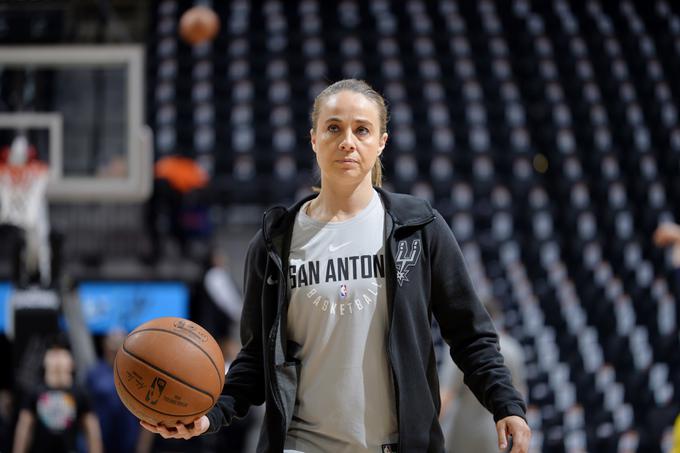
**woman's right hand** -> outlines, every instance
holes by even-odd
[[[173,427],[169,428],[162,425],[153,425],[144,421],[140,421],[141,426],[153,433],[159,434],[166,439],[172,438],[177,439],[188,439],[203,434],[208,430],[210,423],[208,418],[204,415],[190,424],[186,425],[179,423]]]

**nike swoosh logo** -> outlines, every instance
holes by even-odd
[[[329,245],[329,250],[330,252],[334,252],[338,250],[343,247],[347,246],[347,245],[351,244],[352,241],[348,241],[348,242],[341,244],[337,246],[332,245]]]
[[[267,284],[270,285],[274,285],[278,283],[278,280],[274,280],[270,274],[267,279]]]

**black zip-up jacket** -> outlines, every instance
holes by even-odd
[[[525,418],[526,407],[522,397],[512,386],[510,374],[499,351],[498,338],[491,320],[476,295],[466,269],[460,249],[446,221],[427,202],[408,195],[394,194],[378,189],[386,210],[385,244],[386,287],[389,315],[387,352],[395,386],[400,452],[444,452],[444,439],[438,420],[440,408],[439,386],[431,330],[432,315],[438,320],[444,340],[451,346],[451,356],[464,373],[465,382],[497,421],[512,414]],[[251,241],[245,264],[244,291],[245,295],[241,324],[242,349],[229,369],[222,396],[208,415],[211,433],[245,415],[250,406],[265,403],[266,410],[257,452],[282,452],[294,408],[300,364],[294,357],[299,345],[287,340],[287,313],[288,309],[287,268],[290,243],[295,216],[300,208],[311,196],[288,209],[276,206],[265,213],[262,228]]]

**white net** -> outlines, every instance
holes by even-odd
[[[42,282],[46,284],[49,283],[50,273],[49,222],[47,211],[46,190],[49,177],[47,167],[42,164],[35,163],[22,166],[14,166],[4,165],[0,166],[0,224],[10,224],[22,228],[26,233],[26,264],[29,271],[39,270]]]

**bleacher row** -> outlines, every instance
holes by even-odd
[[[228,203],[287,203],[309,188],[315,163],[308,143],[309,109],[315,95],[330,81],[345,77],[364,78],[385,94],[391,108],[390,138],[384,160],[389,188],[426,197],[451,221],[481,295],[495,297],[502,303],[508,328],[525,346],[529,380],[529,418],[534,431],[533,450],[548,452],[661,451],[678,408],[680,392],[676,302],[680,287],[664,253],[652,247],[651,234],[659,221],[677,219],[680,214],[674,195],[680,193],[680,131],[677,108],[680,86],[680,14],[677,3],[665,0],[638,2],[487,0],[471,2],[409,0],[264,2],[212,2],[222,21],[222,31],[213,43],[191,48],[177,39],[176,23],[191,1],[164,0],[156,2],[148,42],[148,120],[155,130],[157,156],[175,153],[192,155],[210,171],[220,199]]]

